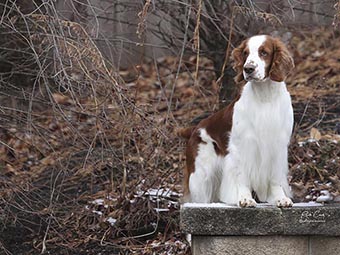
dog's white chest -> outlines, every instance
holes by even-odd
[[[266,200],[268,187],[271,178],[275,171],[281,172],[280,168],[284,168],[280,162],[286,160],[287,147],[289,142],[293,124],[293,114],[290,97],[286,89],[285,84],[274,84],[278,87],[262,87],[254,88],[248,83],[244,88],[241,97],[234,107],[233,122],[228,149],[227,162],[231,165],[237,165],[234,175],[244,174],[251,188],[256,191],[260,198]]]
[[[290,97],[284,85],[276,84],[278,87],[269,86],[265,85],[261,87],[251,86],[248,83],[245,87],[240,100],[235,104],[233,118],[233,124],[231,133],[232,141],[245,140],[249,139],[255,141],[258,145],[265,144],[268,146],[273,143],[281,142],[288,143],[290,138],[293,122],[293,115]]]

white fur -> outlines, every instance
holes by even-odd
[[[198,154],[195,160],[195,172],[191,174],[189,181],[189,186],[191,198],[191,202],[199,202],[206,203],[208,202],[217,201],[218,199],[219,190],[222,173],[223,157],[219,156],[215,153],[214,145],[213,144],[214,140],[208,135],[205,129],[200,129],[200,136],[204,143],[199,143]]]
[[[264,79],[266,74],[265,71],[266,64],[264,60],[260,58],[259,52],[258,50],[263,43],[264,43],[266,39],[266,35],[257,35],[259,36],[254,36],[249,39],[248,44],[249,54],[245,62],[245,66],[250,64],[254,66],[255,70],[253,74],[252,73],[252,78],[256,79],[257,80],[262,80]],[[244,72],[243,71],[244,77],[247,77],[246,73]]]
[[[241,96],[234,106],[233,122],[228,149],[229,153],[225,158],[221,188],[220,189],[220,200],[226,203],[236,204],[245,203],[245,206],[255,206],[254,202],[251,196],[251,191],[254,190],[257,194],[260,201],[266,201],[271,203],[275,203],[279,206],[285,206],[285,203],[291,203],[291,201],[286,202],[290,193],[287,178],[288,169],[287,150],[293,126],[293,113],[290,96],[287,90],[284,82],[275,82],[268,79],[263,82],[252,81],[247,83],[244,88]]]
[[[264,79],[265,64],[255,53],[265,40],[265,36],[256,36],[249,40],[250,53],[246,61],[253,61],[258,65],[256,70],[259,80],[250,80],[244,87],[240,99],[235,103],[234,107],[232,127],[229,139],[228,154],[224,157],[218,156],[214,149],[213,140],[204,128],[200,130],[200,136],[203,142],[199,144],[198,152],[195,162],[195,172],[190,176],[189,185],[192,202],[212,202],[221,201],[228,204],[237,204],[243,207],[254,207],[256,203],[250,192],[255,191],[260,201],[272,203],[282,207],[291,206],[290,193],[287,179],[288,169],[287,151],[293,126],[293,111],[291,103],[291,99],[284,82],[275,82],[268,78]]]

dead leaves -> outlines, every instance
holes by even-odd
[[[172,115],[176,116],[176,120],[189,121],[186,117],[182,119],[181,116],[187,114],[192,104],[198,105],[199,109],[202,113],[208,109],[211,109],[212,105],[217,101],[218,95],[218,88],[215,83],[215,75],[213,66],[213,62],[201,56],[199,64],[198,80],[195,84],[194,77],[195,71],[196,57],[194,56],[182,61],[182,65],[178,67],[179,61],[173,57],[160,58],[155,62],[144,63],[138,67],[136,76],[131,75],[134,69],[122,71],[120,73],[124,79],[134,95],[136,104],[140,106],[144,105],[148,105],[148,111],[155,112],[159,115],[167,118],[169,108],[171,108]],[[172,105],[168,104],[172,101]]]
[[[319,31],[313,31],[314,35],[311,37],[306,37],[302,39],[294,38],[292,48],[294,49],[295,61],[297,64],[292,74],[288,79],[288,84],[295,87],[315,87],[315,83],[319,83],[322,78],[324,84],[333,88],[339,87],[340,82],[340,78],[339,74],[340,70],[340,51],[339,49],[340,45],[339,40],[334,39],[333,33],[331,32],[321,30]],[[318,92],[315,96],[319,96]]]
[[[291,185],[295,199],[298,201],[322,201],[326,199],[336,201],[339,195],[340,157],[340,135],[337,130],[337,123],[339,123],[339,112],[338,107],[340,95],[340,53],[339,49],[340,45],[339,40],[334,40],[332,32],[320,30],[314,31],[312,36],[306,37],[301,40],[295,37],[293,39],[293,46],[295,58],[297,64],[294,72],[288,79],[289,90],[292,96],[295,116],[295,121],[298,125],[295,130],[296,134],[291,144],[290,155],[290,163]]]
[[[52,95],[53,99],[55,102],[55,103],[63,105],[68,105],[72,104],[71,98],[66,95],[61,94],[57,93],[53,93]]]
[[[291,185],[293,192],[296,201],[320,201],[324,198],[326,199],[325,191],[328,195],[327,196],[330,202],[331,201],[338,197],[340,190],[340,184],[339,180],[340,172],[340,148],[338,140],[339,135],[333,134],[323,135],[317,128],[311,128],[309,136],[310,137],[300,138],[290,146],[292,147],[290,151],[291,157],[290,161],[292,165],[290,170],[292,179],[291,180]]]
[[[321,135],[320,131],[317,129],[316,128],[312,128],[310,132],[310,138],[318,141],[320,140],[322,136]]]
[[[328,132],[330,133],[323,135],[322,135],[320,131],[316,128],[312,127],[310,131],[310,139],[317,141],[322,140],[320,139],[326,140],[331,142],[336,143],[340,142],[340,134],[336,134]]]

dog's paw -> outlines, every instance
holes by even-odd
[[[291,199],[287,197],[283,197],[285,198],[282,198],[278,200],[277,201],[276,203],[277,207],[283,208],[292,207],[293,203]]]
[[[239,206],[242,207],[256,207],[257,204],[255,200],[251,198],[243,198],[239,200]]]

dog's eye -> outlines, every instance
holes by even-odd
[[[262,57],[266,57],[268,54],[265,50],[262,50],[261,49],[260,54]]]
[[[243,52],[243,56],[245,56],[245,58],[248,54],[248,53],[245,49]]]

